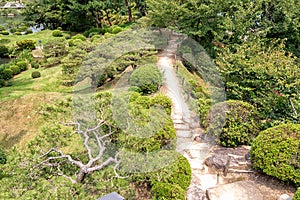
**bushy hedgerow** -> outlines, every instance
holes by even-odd
[[[300,200],[300,187],[299,187],[294,195],[293,200]]]
[[[19,68],[22,72],[23,71],[27,70],[28,67],[26,62],[24,61],[18,61],[16,64]]]
[[[211,110],[208,114],[206,123],[207,125],[207,133],[215,136],[219,136],[219,142],[222,146],[229,147],[235,147],[239,145],[243,145],[250,144],[253,139],[259,132],[259,115],[254,106],[253,106],[248,103],[240,101],[233,100],[229,100],[229,101],[218,103],[213,106]]]
[[[3,70],[2,73],[2,77],[4,80],[8,80],[12,78],[13,76],[13,71],[11,69],[7,68]]]
[[[38,78],[41,77],[41,73],[38,71],[33,71],[31,75],[33,79],[34,78]]]
[[[31,50],[35,49],[35,43],[37,43],[33,40],[29,39],[25,39],[23,40],[17,41],[16,43],[18,47],[19,50],[23,50],[26,49]]]
[[[142,93],[145,94],[151,94],[157,91],[162,83],[162,76],[160,72],[157,67],[158,66],[151,65],[147,65],[145,66],[141,66],[134,71],[130,77],[130,85],[132,86],[136,86],[140,88]]]
[[[79,39],[83,41],[86,41],[86,37],[85,36],[81,34],[78,34],[70,38],[73,40]]]
[[[13,34],[15,35],[22,35],[22,33],[18,31]]]
[[[265,130],[259,133],[259,134],[252,143],[252,147],[250,153],[254,168],[260,170],[268,175],[273,176],[283,181],[291,182],[299,186],[300,184],[300,124],[284,124],[282,125],[276,126]]]
[[[25,33],[26,34],[32,34],[33,33],[32,29],[27,29]]]
[[[159,105],[163,107],[168,115],[171,115],[171,110],[172,102],[170,98],[163,94],[158,94],[156,95],[150,99],[150,106],[157,105]]]
[[[85,37],[91,37],[91,33],[95,33],[100,34],[102,32],[101,29],[102,28],[92,27],[94,28],[90,28],[90,29],[85,31],[83,34]]]
[[[99,40],[103,37],[100,35],[93,35],[91,38],[91,42],[93,42],[97,40]]]
[[[122,31],[123,29],[122,28],[118,26],[114,26],[111,31],[112,34],[116,34]]]
[[[8,68],[11,69],[13,73],[13,75],[16,75],[20,73],[21,72],[20,68],[16,65],[13,65]]]
[[[55,37],[62,37],[63,35],[62,31],[60,30],[53,30],[52,32],[52,36]]]
[[[7,57],[9,53],[9,49],[4,45],[0,45],[0,57]]]
[[[0,164],[6,164],[7,158],[6,154],[1,148],[0,150]]]

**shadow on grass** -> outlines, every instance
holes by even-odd
[[[15,145],[15,144],[19,143],[21,139],[27,132],[27,130],[21,130],[17,135],[10,137],[9,136],[7,133],[1,138],[0,143],[0,147],[4,149],[9,149]]]

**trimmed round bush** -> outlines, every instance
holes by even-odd
[[[21,69],[19,70],[23,71],[27,70],[28,67],[26,62],[24,61],[19,61],[15,64]]]
[[[7,159],[6,154],[1,148],[0,150],[0,164],[6,164]]]
[[[11,69],[13,73],[13,75],[16,75],[20,73],[21,72],[20,68],[16,65],[13,65],[8,68]]]
[[[100,35],[93,35],[91,38],[91,42],[94,42],[95,40],[99,40],[103,37]]]
[[[116,34],[122,31],[124,29],[120,28],[122,27],[116,26],[112,28],[111,32],[112,34]]]
[[[160,72],[156,66],[152,65],[148,65],[144,66],[141,66],[133,72],[131,76],[130,77],[130,85],[132,86],[136,86],[140,88],[142,93],[145,94],[151,94],[157,91],[162,83],[162,76]]]
[[[217,142],[223,146],[228,147],[235,147],[241,145],[246,145],[250,144],[253,139],[257,136],[260,130],[258,123],[260,119],[259,114],[255,108],[255,107],[246,102],[234,100],[229,100],[229,101],[218,103],[214,105],[208,114],[206,119],[207,133],[212,136],[217,137]]]
[[[171,110],[172,102],[170,98],[163,94],[159,94],[155,95],[155,96],[151,98],[150,102],[150,106],[157,105],[161,105],[165,110],[168,115],[171,115]]]
[[[15,35],[22,35],[22,33],[18,31],[13,34]]]
[[[285,124],[273,127],[260,132],[253,142],[250,153],[252,162],[254,168],[260,170],[268,175],[273,176],[283,181],[287,182],[291,182],[299,186],[300,184],[300,124]]]
[[[35,49],[35,43],[37,43],[33,40],[29,39],[25,39],[23,40],[17,41],[16,43],[19,49],[19,50],[23,50],[26,49],[31,50]]]
[[[41,73],[38,71],[33,71],[31,75],[33,79],[34,78],[38,78],[41,77]]]
[[[0,57],[7,57],[9,53],[9,49],[4,45],[0,45]]]
[[[2,30],[1,33],[3,35],[9,35],[9,32],[6,30]]]
[[[295,193],[293,199],[294,200],[300,200],[300,186]]]
[[[55,37],[62,37],[63,35],[62,31],[60,30],[55,30],[52,32],[52,36]]]
[[[83,41],[86,41],[86,37],[85,36],[81,34],[76,34],[78,35],[72,36],[74,37],[70,38],[74,40],[79,39]]]
[[[41,65],[37,62],[35,61],[31,63],[31,67],[35,69],[38,69],[40,66]]]

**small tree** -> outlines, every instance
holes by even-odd
[[[152,66],[148,65],[146,66],[142,66],[135,70],[130,77],[130,85],[132,86],[136,86],[140,88],[142,93],[145,94],[150,94],[156,92],[159,88],[162,83],[162,76],[160,72],[156,66]]]

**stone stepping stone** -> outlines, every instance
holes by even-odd
[[[191,138],[192,134],[191,131],[183,129],[184,130],[178,130],[176,131],[177,135],[177,137],[187,138]],[[175,129],[177,129],[176,126]]]
[[[189,131],[190,129],[188,125],[186,124],[174,124],[175,131],[176,130],[184,130]],[[193,135],[188,136],[190,137]],[[191,132],[190,133],[191,135]]]

